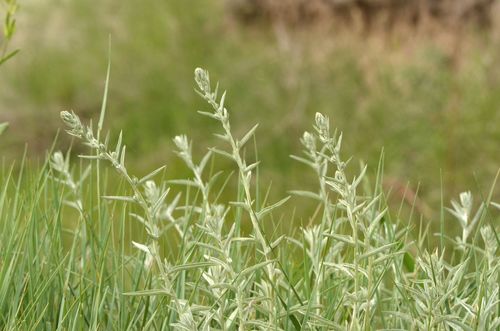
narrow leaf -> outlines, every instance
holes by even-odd
[[[126,150],[126,146],[123,146],[122,151],[120,157],[120,165],[124,167],[125,167],[125,160]]]
[[[155,170],[141,178],[138,182],[139,185],[141,185],[153,177],[167,167],[164,165]]]
[[[272,205],[268,206],[257,212],[257,216],[259,220],[260,219],[270,212],[276,208],[280,207],[282,205],[290,199],[290,196],[289,196],[285,198]]]
[[[198,184],[195,182],[191,180],[179,179],[175,180],[169,180],[168,182],[169,184],[180,185],[187,186],[198,187]]]
[[[227,152],[214,148],[210,148],[209,150],[213,152],[223,156],[231,160],[235,160],[234,159],[233,155]]]
[[[299,196],[310,198],[321,201],[322,200],[318,193],[308,191],[298,190],[291,190],[293,191],[288,191],[288,193]]]
[[[7,128],[9,124],[6,122],[2,123],[0,123],[0,134],[2,134]]]
[[[240,147],[244,146],[248,141],[254,134],[259,125],[257,124],[249,130],[241,140],[239,140]]]
[[[238,277],[242,277],[246,276],[246,275],[254,272],[259,269],[260,269],[267,265],[275,262],[275,260],[269,260],[251,266],[241,271]]]
[[[202,111],[198,111],[199,114],[215,119],[218,119],[217,115],[214,114],[214,113]]]
[[[123,293],[123,295],[130,296],[150,296],[165,295],[169,295],[169,294],[166,290],[158,289],[151,289],[149,290],[144,290],[140,291],[128,292]]]
[[[397,243],[399,242],[393,242],[373,249],[359,256],[359,259],[363,259],[382,252],[399,244]]]
[[[0,66],[8,60],[14,56],[19,52],[19,49],[15,50],[10,53],[4,57],[0,59]]]
[[[108,61],[107,68],[104,91],[103,96],[100,115],[97,131],[97,136],[99,139],[99,136],[103,126],[106,111],[109,83],[110,76],[111,58],[111,39],[109,39]]]
[[[127,196],[100,196],[104,199],[111,200],[122,201],[135,203],[136,201],[133,197]]]
[[[134,241],[132,241],[132,244],[137,248],[147,254],[151,254],[151,253],[148,246],[138,243]]]
[[[182,265],[175,266],[169,269],[168,271],[169,273],[173,273],[181,271],[193,269],[197,269],[209,267],[216,265],[216,263],[212,262],[198,262],[196,263],[190,263]]]
[[[206,165],[210,159],[210,158],[212,155],[212,151],[209,150],[204,156],[200,162],[200,164],[198,166],[198,170],[201,174],[202,173]]]
[[[311,167],[311,168],[315,168],[316,167],[314,163],[311,161],[304,158],[293,155],[290,155],[291,158],[302,163],[307,165]]]

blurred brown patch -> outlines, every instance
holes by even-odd
[[[230,11],[239,21],[246,23],[268,22],[273,23],[277,22],[295,26],[299,26],[326,22],[340,28],[347,28],[365,33],[369,33],[375,30],[392,31],[396,29],[409,27],[413,29],[427,28],[452,28],[459,24],[472,24],[482,27],[489,27],[492,22],[492,10],[495,0],[227,0],[227,4]]]

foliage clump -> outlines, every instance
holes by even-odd
[[[317,112],[312,131],[302,135],[303,155],[291,157],[317,174],[316,190],[294,190],[290,192],[297,199],[310,199],[318,205],[309,225],[282,234],[268,225],[290,202],[288,197],[271,203],[259,193],[259,161],[246,158],[246,147],[254,140],[256,125],[240,138],[231,131],[230,113],[225,106],[226,94],[213,87],[207,71],[195,69],[197,92],[213,109],[199,112],[219,123],[222,146],[209,149],[199,160],[193,155],[191,142],[185,134],[174,137],[175,151],[192,174],[187,178],[164,181],[156,179],[166,172],[163,166],[140,178],[130,174],[126,165],[126,149],[121,132],[113,145],[110,136],[100,137],[106,106],[104,102],[98,126],[84,124],[74,112],[62,112],[61,117],[69,134],[83,141],[91,151],[80,157],[94,161],[76,175],[67,154],[53,152],[43,172],[29,180],[28,192],[21,191],[21,178],[16,182],[11,171],[1,176],[0,217],[2,221],[0,284],[0,324],[4,328],[97,329],[260,330],[330,330],[391,329],[480,330],[500,328],[498,228],[494,223],[491,208],[500,206],[486,199],[475,212],[471,193],[462,193],[459,202],[453,201],[450,211],[462,228],[462,236],[452,239],[445,232],[438,234],[441,247],[429,249],[425,243],[431,235],[424,227],[414,239],[410,224],[389,212],[381,185],[382,169],[378,170],[373,188],[366,177],[366,166],[353,178],[347,172],[350,162],[342,157],[342,133],[332,130],[327,116]],[[233,163],[237,192],[232,201],[220,201],[220,194],[231,181],[230,173],[223,182],[224,173],[213,170],[214,157],[224,158]],[[123,180],[118,187],[112,187],[102,162],[109,163]],[[133,226],[139,234],[130,233]]]

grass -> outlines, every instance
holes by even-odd
[[[342,133],[331,128],[328,116],[316,113],[311,130],[304,133],[300,140],[303,150],[288,160],[302,172],[309,171],[315,178],[315,186],[289,191],[295,198],[271,199],[266,182],[259,175],[262,171],[256,145],[257,126],[249,126],[243,134],[236,134],[229,119],[232,114],[225,105],[226,95],[211,82],[207,71],[197,68],[195,72],[196,91],[208,105],[199,113],[217,125],[218,144],[198,157],[194,152],[193,144],[185,134],[174,137],[175,152],[189,174],[184,178],[168,179],[169,168],[161,167],[143,176],[136,175],[128,168],[124,135],[104,135],[103,130],[107,106],[106,92],[97,126],[85,123],[75,112],[62,111],[61,116],[68,133],[86,145],[79,166],[70,161],[71,154],[51,150],[43,166],[30,165],[26,158],[16,167],[3,166],[0,175],[0,327],[6,330],[126,330],[131,329],[174,330],[372,330],[483,330],[500,328],[500,294],[498,204],[491,201],[496,181],[489,192],[475,204],[471,193],[466,192],[442,209],[442,232],[432,233],[428,222],[416,221],[388,207],[386,191],[382,187],[385,159],[382,154],[374,177],[369,177],[365,166],[357,173],[342,151]],[[296,204],[311,203],[316,207],[302,227],[293,227],[292,201]],[[231,164],[230,171],[218,171],[220,158]],[[458,236],[448,229],[455,222],[462,231]],[[220,198],[224,193],[233,195],[229,200]],[[105,91],[109,87],[109,70]]]

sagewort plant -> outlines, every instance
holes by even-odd
[[[424,244],[426,236],[434,235],[423,229],[417,238],[412,238],[409,223],[390,213],[381,186],[382,170],[377,171],[374,188],[366,190],[366,166],[351,179],[346,172],[350,162],[341,156],[342,134],[330,128],[328,116],[316,113],[312,132],[304,132],[301,140],[305,154],[291,157],[309,167],[317,176],[317,190],[291,190],[291,194],[301,199],[313,199],[318,205],[317,214],[310,216],[315,222],[292,235],[287,233],[276,236],[265,232],[263,225],[290,197],[262,206],[254,193],[259,162],[249,162],[245,156],[246,145],[253,139],[258,126],[253,127],[239,139],[231,131],[230,114],[224,103],[226,92],[219,95],[218,84],[213,88],[207,71],[197,68],[195,74],[197,92],[213,109],[199,113],[218,122],[222,131],[216,134],[224,146],[211,148],[197,161],[192,152],[192,142],[184,135],[174,137],[176,152],[191,172],[190,178],[159,182],[154,179],[166,170],[163,166],[140,178],[128,173],[125,160],[126,150],[121,132],[115,145],[111,146],[109,136],[100,139],[104,109],[96,133],[91,124],[85,126],[74,112],[61,112],[68,133],[82,140],[92,152],[82,158],[108,162],[130,188],[121,195],[101,195],[98,187],[98,198],[135,206],[127,217],[139,221],[147,234],[147,240],[131,243],[141,255],[141,264],[131,264],[124,268],[143,268],[145,289],[122,292],[122,297],[147,297],[149,301],[130,318],[123,323],[129,328],[146,327],[156,329],[195,330],[366,330],[376,329],[407,330],[491,330],[500,328],[500,269],[498,228],[489,206],[500,207],[491,201],[491,193],[473,214],[473,197],[469,192],[460,194],[460,202],[453,201],[450,213],[458,219],[463,235],[454,239],[444,233],[436,234],[447,243],[448,255],[443,247],[429,250]],[[55,180],[67,188],[66,204],[77,210],[83,223],[90,222],[81,188],[92,171],[99,173],[99,164],[82,172],[81,178],[75,179],[70,169],[69,157],[57,152],[52,155],[50,163]],[[224,204],[217,199],[227,182],[220,186],[221,172],[208,171],[208,165],[214,157],[226,158],[233,163],[236,171],[238,192],[234,200]],[[174,239],[180,243],[177,251],[165,254],[161,244]],[[85,242],[88,237],[83,226],[73,239]],[[251,232],[242,231],[242,222],[250,222]],[[171,193],[180,187],[180,193]]]

